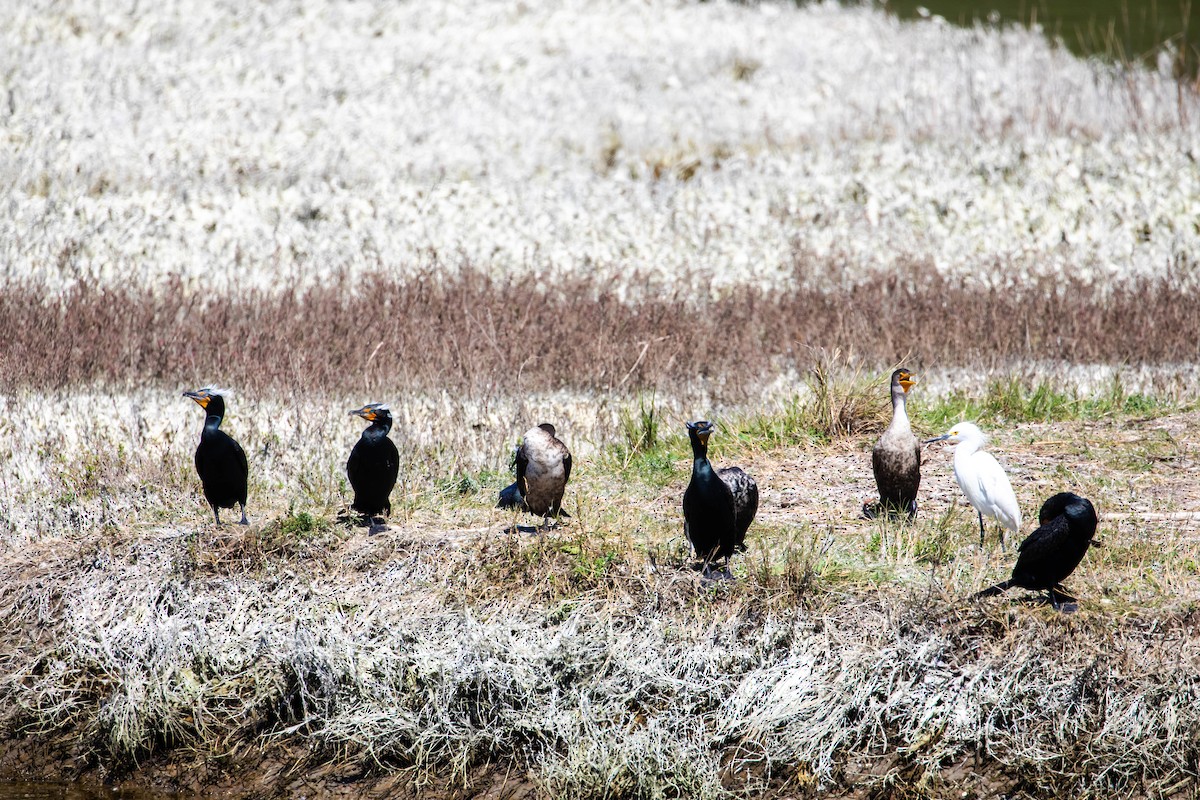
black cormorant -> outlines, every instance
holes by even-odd
[[[377,523],[375,517],[390,515],[390,494],[396,482],[399,468],[399,455],[396,446],[387,436],[392,424],[392,417],[389,407],[379,403],[373,403],[348,413],[361,417],[371,423],[363,432],[351,451],[346,466],[347,475],[354,492],[352,508],[370,519],[370,533],[376,533],[385,527],[381,522]]]
[[[906,411],[906,394],[915,383],[912,373],[904,369],[896,369],[891,376],[890,391],[893,413],[892,421],[872,451],[872,464],[880,501],[864,503],[863,515],[870,519],[885,513],[890,519],[905,513],[909,519],[915,518],[917,511],[917,495],[920,483],[920,471],[921,457],[920,444],[913,432]]]
[[[567,447],[556,435],[555,427],[547,422],[527,430],[521,443],[516,449],[514,456],[515,482],[500,491],[496,508],[517,509],[542,517],[547,526],[549,517],[570,516],[560,507],[572,467],[572,457]]]
[[[1046,590],[1055,609],[1074,599],[1063,591],[1061,584],[1078,566],[1089,547],[1100,544],[1094,538],[1098,520],[1094,507],[1090,501],[1073,493],[1063,492],[1046,499],[1039,513],[1039,526],[1019,545],[1018,558],[1010,579],[977,593],[976,597],[994,596],[1014,586],[1037,591]]]
[[[206,412],[206,418],[200,441],[195,453],[195,465],[202,482],[205,498],[212,507],[216,523],[220,525],[219,508],[233,508],[235,503],[240,504],[242,516],[239,524],[248,525],[246,514],[248,465],[244,451],[238,443],[219,428],[225,412],[225,404],[221,391],[210,386],[182,394],[198,403]]]
[[[686,422],[693,455],[693,466],[691,478],[683,497],[684,528],[685,536],[692,545],[698,557],[704,560],[706,571],[708,565],[722,558],[728,560],[735,551],[745,551],[745,534],[757,511],[759,500],[758,488],[754,480],[740,468],[732,467],[714,470],[707,457],[707,444],[714,426],[710,421]]]

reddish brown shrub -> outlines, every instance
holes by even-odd
[[[9,285],[0,294],[0,383],[49,389],[96,381],[117,384],[153,381],[182,385],[210,379],[247,388],[293,390],[390,386],[475,392],[510,392],[524,389],[677,387],[704,379],[718,397],[735,400],[783,367],[808,368],[813,347],[842,350],[865,362],[885,365],[907,355],[915,363],[996,367],[1018,359],[1059,359],[1074,362],[1166,363],[1200,361],[1200,308],[1190,293],[1165,281],[1143,281],[1102,291],[1077,282],[1045,280],[1013,289],[981,291],[918,266],[829,293],[803,290],[777,294],[743,286],[712,302],[697,302],[682,293],[625,305],[588,278],[556,281],[548,290],[530,276],[500,282],[471,269],[447,277],[431,273],[403,283],[378,276],[301,291],[206,298],[171,288],[159,292],[81,287],[47,301],[40,287]]]

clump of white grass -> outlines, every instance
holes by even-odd
[[[0,108],[8,135],[3,144],[0,280],[32,280],[53,290],[79,283],[157,285],[184,292],[236,292],[247,286],[283,288],[379,271],[405,275],[467,262],[498,276],[521,272],[600,275],[626,300],[680,283],[699,298],[740,283],[837,285],[914,260],[1000,288],[1031,275],[1071,274],[1100,282],[1167,273],[1186,283],[1195,277],[1197,172],[1191,155],[1200,119],[1195,92],[1161,71],[1084,61],[1028,30],[902,22],[871,5],[803,4],[553,2],[528,5],[364,2],[351,8],[329,1],[215,8],[198,0],[139,6],[104,2],[21,3],[0,32],[0,72],[8,77]],[[796,253],[816,255],[816,273],[795,275]]]
[[[469,554],[440,554],[430,547],[367,570],[282,563],[251,572],[199,569],[181,536],[125,541],[17,579],[27,562],[9,557],[0,567],[0,619],[6,640],[0,682],[2,730],[75,735],[105,764],[117,769],[174,746],[221,753],[240,741],[305,743],[314,764],[331,758],[373,769],[412,768],[416,780],[466,784],[479,767],[525,770],[549,795],[588,798],[753,795],[777,780],[799,779],[827,789],[894,782],[933,792],[946,767],[976,758],[982,769],[1025,774],[1055,793],[1149,791],[1186,779],[1199,749],[1191,733],[1200,723],[1200,681],[1185,668],[1200,652],[1200,641],[1173,611],[1153,612],[1156,620],[999,609],[936,597],[883,596],[868,602],[838,593],[790,609],[718,597],[654,609],[655,597],[682,591],[678,582],[653,582],[602,601],[579,597],[565,616],[515,597],[483,608],[454,599],[479,576]]]

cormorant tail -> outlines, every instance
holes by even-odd
[[[995,596],[1004,592],[1014,584],[1011,580],[1007,580],[976,593],[972,597],[972,599]]]
[[[500,491],[498,501],[496,508],[527,510],[525,500],[519,488],[518,484],[514,482]]]

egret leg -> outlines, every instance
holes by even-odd
[[[980,530],[980,545],[981,549],[984,545],[985,539],[985,532],[983,516],[981,511],[977,511],[979,520]]]
[[[244,525],[249,525],[248,519],[246,515],[245,505],[240,503],[242,517],[239,524]]]

